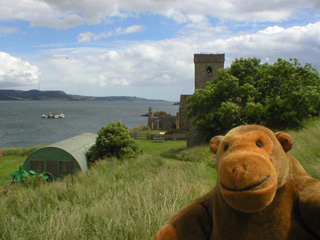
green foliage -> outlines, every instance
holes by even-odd
[[[217,78],[207,84],[205,88],[197,90],[194,95],[188,98],[188,110],[189,117],[193,118],[195,126],[199,130],[212,136],[216,134],[220,134],[238,125],[247,124],[257,124],[280,128],[298,128],[302,126],[304,120],[315,116],[319,116],[320,112],[320,80],[319,73],[310,64],[306,64],[303,68],[296,59],[289,61],[280,59],[274,64],[261,64],[260,60],[255,58],[243,59],[237,59],[232,63],[230,68],[219,70]]]
[[[37,175],[36,176],[27,178],[26,180],[19,184],[23,184],[22,185],[28,188],[32,188],[34,189],[40,186],[41,185],[42,185],[47,183],[45,179],[41,176],[39,174]]]
[[[98,132],[98,136],[95,144],[89,150],[88,155],[90,162],[94,162],[94,161],[99,159],[115,157],[119,159],[130,158],[135,158],[141,151],[141,150],[137,142],[130,136],[130,132],[128,128],[119,121],[117,122],[112,122],[107,126],[101,128]]]

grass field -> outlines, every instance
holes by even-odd
[[[19,170],[19,165],[25,161],[26,157],[22,156],[7,156],[5,157],[1,157],[0,160],[0,187],[4,185],[5,184],[9,184],[11,181],[11,177],[12,173]]]
[[[2,149],[2,157],[0,157],[0,187],[1,187],[5,184],[9,184],[11,181],[11,177],[12,173],[19,170],[19,165],[24,162],[29,155],[34,151],[38,149],[43,146],[34,146],[36,147],[22,148],[8,148]]]
[[[30,182],[25,185],[18,184],[7,191],[6,187],[0,196],[0,239],[18,239],[22,240],[33,239],[112,239],[126,240],[135,239],[140,240],[151,239],[162,225],[179,209],[193,199],[202,195],[214,186],[216,177],[214,166],[214,157],[206,146],[185,150],[185,142],[176,141],[155,142],[144,140],[139,140],[144,153],[136,159],[130,159],[122,161],[111,159],[100,162],[88,172],[64,179],[53,184],[39,184]],[[289,131],[294,140],[294,146],[291,152],[297,157],[311,175],[320,179],[320,120],[317,120],[301,131]],[[24,157],[18,158],[7,156],[0,160],[0,170],[7,160],[7,166],[16,165],[13,171],[17,170],[20,161],[24,161]]]
[[[161,156],[162,153],[167,152],[170,150],[175,149],[186,149],[186,141],[170,141],[156,142],[149,140],[139,140],[139,144],[141,145],[144,154],[149,154],[155,156]]]

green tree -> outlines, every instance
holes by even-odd
[[[130,132],[128,128],[119,121],[115,122],[112,122],[107,126],[101,128],[98,132],[98,136],[95,144],[90,148],[88,153],[89,161],[93,162],[98,159],[108,158],[111,157],[115,157],[119,159],[130,158],[135,158],[141,151],[140,147],[137,142],[130,136]]]
[[[205,88],[196,90],[195,94],[188,98],[188,114],[190,118],[194,120],[195,127],[200,131],[210,136],[223,133],[233,127],[242,124],[259,124],[271,127],[288,128],[294,128],[301,127],[304,120],[315,116],[319,116],[320,112],[320,80],[319,73],[309,64],[303,66],[295,59],[288,61],[280,59],[274,64],[261,64],[261,60],[254,58],[245,59],[241,58],[234,61],[229,68],[219,70],[217,78],[212,81],[207,83]]]

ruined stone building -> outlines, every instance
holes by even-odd
[[[175,116],[154,116],[154,113],[152,108],[150,105],[149,109],[148,118],[148,127],[153,130],[163,130],[176,129],[177,127],[177,117]]]
[[[197,145],[202,144],[201,140],[203,139],[191,124],[192,122],[187,116],[187,98],[192,95],[181,95],[180,100],[179,111],[176,116],[172,117],[156,118],[152,115],[149,108],[148,126],[152,129],[157,129],[166,130],[174,127],[183,130],[189,131],[187,145],[189,147]],[[217,73],[219,68],[224,68],[225,54],[194,54],[194,69],[195,77],[194,75],[195,90],[204,88],[207,81],[212,81],[212,80],[217,77]]]

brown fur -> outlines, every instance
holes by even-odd
[[[182,209],[175,215],[170,220],[157,234],[156,240],[216,240],[220,239],[227,240],[231,239],[251,240],[262,239],[271,240],[290,239],[294,240],[303,239],[320,239],[320,182],[309,176],[298,161],[288,152],[292,148],[293,141],[289,134],[282,132],[275,134],[269,129],[255,125],[245,125],[231,130],[225,137],[217,136],[210,141],[210,149],[217,155],[217,170],[218,174],[217,185],[206,195],[194,201]]]

